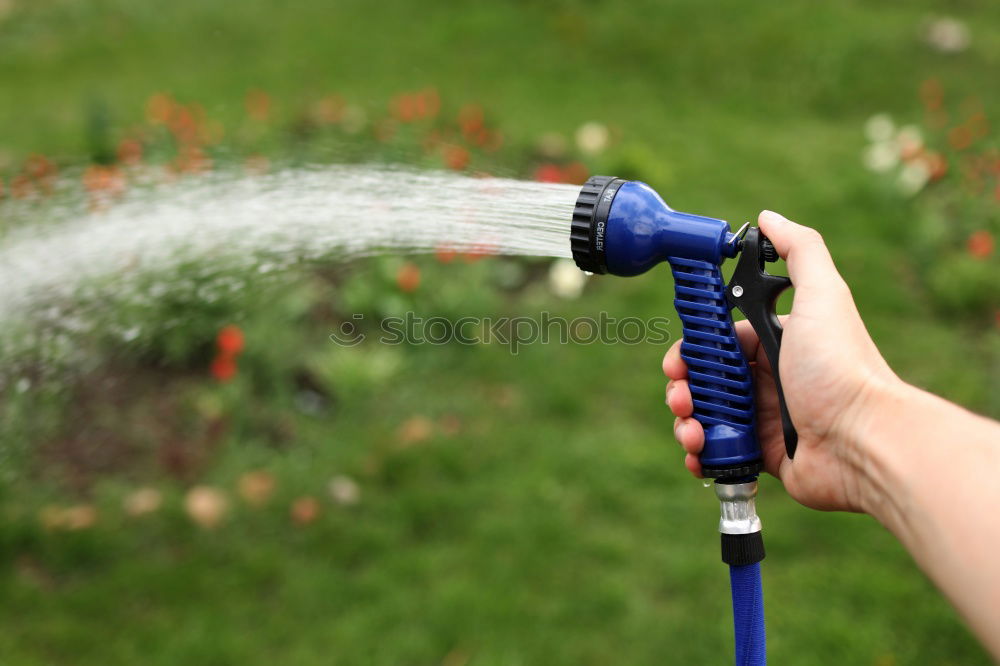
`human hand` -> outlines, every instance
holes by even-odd
[[[759,437],[766,471],[780,478],[791,496],[808,507],[826,510],[865,511],[864,452],[858,450],[861,439],[853,436],[877,408],[878,399],[891,387],[902,384],[882,358],[864,326],[847,285],[837,271],[819,232],[766,210],[758,218],[759,226],[785,261],[795,290],[791,313],[781,318],[784,328],[779,364],[786,403],[800,439],[794,460],[786,456],[777,396],[771,366],[749,321],[736,323],[737,336],[754,374]],[[663,371],[671,381],[667,385],[666,401],[676,418],[673,432],[687,453],[685,464],[695,476],[702,475],[698,455],[704,446],[704,429],[693,417],[693,404],[678,340],[663,358]]]

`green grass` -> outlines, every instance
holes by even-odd
[[[31,455],[8,475],[0,537],[0,661],[4,664],[233,663],[496,664],[725,663],[731,643],[727,572],[717,558],[716,501],[681,466],[662,399],[659,347],[535,346],[514,357],[499,347],[332,348],[324,322],[307,316],[312,303],[339,299],[335,285],[311,283],[289,287],[280,307],[260,305],[240,315],[249,340],[244,371],[235,385],[223,388],[125,357],[125,367],[154,376],[118,426],[148,448],[179,434],[155,429],[158,383],[180,395],[184,414],[221,410],[231,427],[198,480],[230,487],[244,470],[265,466],[279,478],[278,498],[263,510],[242,507],[215,533],[190,526],[179,505],[182,483],[160,479],[144,467],[102,477],[90,494],[103,513],[98,528],[80,533],[48,533],[37,527],[36,509],[70,494],[58,461]],[[34,150],[76,164],[88,154],[88,118],[103,107],[118,128],[141,122],[145,98],[160,90],[201,104],[228,128],[241,122],[246,89],[266,89],[276,100],[277,125],[291,121],[305,102],[331,90],[375,107],[397,92],[436,85],[447,105],[480,102],[516,146],[552,129],[569,134],[584,120],[606,121],[621,131],[621,146],[589,166],[648,179],[678,208],[742,221],[769,207],[823,230],[879,347],[902,376],[980,411],[1000,416],[995,364],[973,362],[995,342],[937,316],[909,285],[906,235],[916,211],[860,168],[863,120],[877,111],[919,121],[918,83],[937,75],[955,95],[978,94],[991,109],[1000,108],[1000,90],[991,85],[1000,62],[1000,10],[994,2],[961,2],[950,7],[973,28],[973,48],[951,57],[933,53],[919,40],[921,21],[939,10],[931,3],[562,3],[242,2],[17,1],[0,24],[0,173]],[[764,570],[772,663],[988,664],[986,655],[896,542],[869,518],[803,510],[768,478],[760,497],[769,550]],[[670,280],[659,272],[631,281],[595,280],[582,301],[558,302],[540,290],[490,303],[505,314],[672,315]],[[335,472],[358,478],[364,496],[356,508],[325,506],[320,521],[303,528],[289,523],[287,502],[302,494],[320,495]],[[168,507],[148,520],[124,521],[115,508],[125,488],[151,479],[169,490]],[[335,393],[333,410],[312,416],[294,410],[289,377],[303,367],[324,379]],[[461,428],[409,448],[398,447],[398,427],[412,416],[457,417]],[[469,293],[494,291],[484,268],[425,264],[425,287],[466,282]],[[56,399],[31,425],[59,432],[68,407]],[[439,301],[416,299],[417,314],[433,315]],[[287,140],[277,132],[261,141],[264,151]]]

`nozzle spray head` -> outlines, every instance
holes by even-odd
[[[675,211],[669,207],[655,191],[645,183],[604,176],[593,176],[585,183],[577,198],[571,228],[571,244],[574,260],[582,270],[594,273],[628,276],[638,275],[671,257],[703,261],[718,265],[727,257],[735,257],[739,250],[739,237],[731,232],[728,224],[723,220]]]

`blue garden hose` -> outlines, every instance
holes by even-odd
[[[782,329],[773,308],[778,295],[791,286],[789,278],[768,274],[763,265],[779,258],[773,247],[758,229],[745,225],[734,234],[724,220],[674,211],[647,184],[597,175],[586,182],[577,197],[569,238],[575,262],[584,271],[622,276],[640,275],[662,261],[671,265],[675,286],[675,307],[683,329],[681,355],[688,367],[687,379],[693,402],[693,417],[700,422],[706,435],[700,458],[703,476],[716,479],[715,490],[721,506],[720,524],[722,560],[730,566],[737,666],[754,666],[766,663],[763,603],[759,562],[765,557],[760,522],[756,514],[757,475],[764,465],[756,430],[755,395],[751,369],[737,337],[731,310],[738,307],[752,326],[770,363],[777,393],[787,456],[794,457],[798,437],[789,415],[781,385],[779,358]],[[739,255],[730,283],[725,284],[720,267],[725,260]]]
[[[730,575],[733,611],[735,643],[735,663],[739,666],[763,666],[766,662],[766,643],[760,562],[751,564],[730,566]]]

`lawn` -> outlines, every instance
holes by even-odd
[[[581,664],[724,663],[732,652],[728,576],[718,559],[717,504],[711,491],[686,475],[664,403],[659,346],[530,345],[515,356],[498,345],[336,346],[327,338],[343,312],[488,313],[672,317],[672,287],[664,269],[633,280],[592,279],[580,300],[560,300],[545,287],[545,262],[492,258],[468,263],[413,257],[422,279],[413,293],[399,293],[394,280],[403,259],[391,257],[313,267],[233,298],[222,310],[203,307],[180,295],[145,316],[154,339],[139,350],[90,339],[98,361],[56,384],[2,394],[5,468],[0,487],[0,661],[4,664]],[[214,154],[217,164],[260,154],[275,162],[335,161],[351,150],[297,131],[304,107],[334,92],[376,115],[400,92],[436,88],[445,114],[476,103],[504,136],[503,149],[474,163],[494,173],[530,177],[542,158],[534,145],[547,132],[571,139],[582,122],[598,121],[612,128],[613,147],[584,159],[589,171],[645,178],[676,208],[743,222],[766,206],[822,230],[880,348],[902,377],[979,411],[1000,418],[1000,345],[996,328],[937,306],[920,286],[921,264],[908,240],[926,207],[862,166],[865,120],[885,111],[903,123],[922,122],[921,82],[936,78],[957,101],[974,96],[994,115],[1000,107],[1000,5],[983,1],[946,6],[971,28],[971,46],[955,54],[935,51],[922,38],[927,20],[947,12],[931,2],[621,3],[276,2],[0,0],[0,177],[7,184],[29,154],[42,153],[68,173],[103,155],[104,144],[145,121],[148,99],[159,92],[198,105],[226,131]],[[771,660],[799,664],[987,664],[990,659],[893,538],[868,517],[811,512],[797,505],[768,477],[758,500],[769,552],[763,566]],[[246,337],[236,378],[223,384],[210,377],[215,331],[233,321]],[[183,498],[194,484],[220,489],[230,500],[226,518],[210,529],[189,520]],[[46,511],[70,504],[92,508],[97,518],[78,529],[46,527]],[[140,486],[162,492],[163,506],[147,515],[127,515],[121,501]],[[274,481],[274,493],[257,504],[239,497],[240,480],[255,469]],[[265,91],[270,101],[267,124],[247,126],[247,91]],[[411,147],[392,149],[369,142],[371,154],[442,166]],[[328,483],[335,475],[353,480],[360,497],[329,498]],[[503,287],[508,270],[529,276],[517,290]],[[190,322],[179,331],[162,324],[179,313]]]

